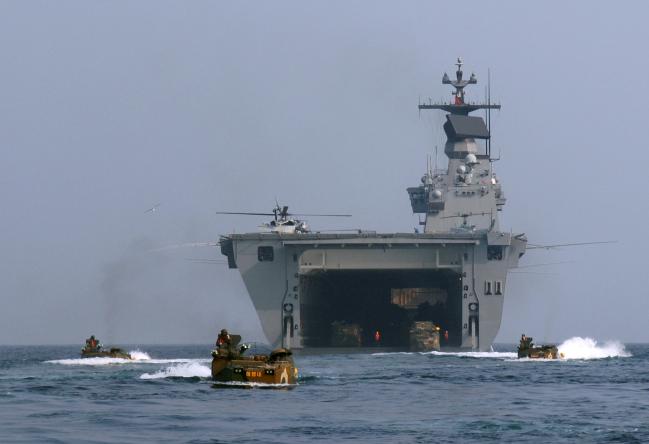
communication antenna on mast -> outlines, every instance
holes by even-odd
[[[435,145],[435,171],[439,170],[438,169],[438,145]]]
[[[491,158],[491,124],[490,126],[491,120],[491,116],[490,85],[490,69],[488,69],[487,93],[487,110],[486,108],[487,114],[487,126],[489,137],[486,141],[487,155],[490,160]]]

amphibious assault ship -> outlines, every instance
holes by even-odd
[[[454,81],[445,73],[441,82],[455,88],[450,102],[419,104],[419,110],[439,110],[447,113],[443,128],[447,137],[444,151],[448,158],[447,170],[432,170],[428,165],[419,185],[407,189],[413,213],[425,215],[422,232],[408,233],[380,233],[361,230],[353,233],[320,233],[310,231],[302,221],[290,219],[286,208],[274,210],[276,229],[258,233],[232,234],[220,238],[221,253],[228,258],[229,267],[239,270],[268,340],[273,346],[291,348],[331,347],[334,325],[353,325],[360,336],[359,345],[370,345],[379,337],[381,346],[408,347],[410,326],[416,321],[433,321],[444,333],[441,348],[489,350],[500,327],[508,270],[517,266],[520,257],[525,253],[527,241],[524,235],[500,231],[498,215],[506,201],[501,182],[494,172],[490,140],[490,110],[501,108],[497,104],[468,102],[465,98],[465,87],[478,82],[474,74],[465,79],[459,58]],[[469,115],[477,110],[485,110],[485,118]],[[301,227],[288,231],[287,226]]]

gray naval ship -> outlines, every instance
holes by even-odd
[[[465,79],[460,58],[454,81],[445,73],[441,82],[455,88],[450,103],[419,103],[419,110],[439,110],[447,113],[443,128],[447,137],[444,151],[448,158],[447,170],[432,170],[428,165],[419,185],[407,189],[414,214],[425,214],[422,233],[380,233],[369,231],[322,233],[311,231],[304,221],[292,217],[287,207],[277,207],[265,232],[220,236],[221,253],[227,257],[229,267],[239,270],[268,340],[275,347],[307,348],[333,346],[334,327],[342,325],[354,326],[359,337],[358,346],[372,345],[379,341],[382,346],[407,347],[412,324],[416,321],[433,321],[443,332],[441,348],[488,351],[500,328],[508,269],[515,268],[526,249],[527,240],[524,235],[500,231],[498,215],[506,201],[501,183],[493,169],[489,131],[490,109],[499,109],[501,105],[465,101],[465,87],[478,82],[474,74]],[[476,110],[485,110],[485,118],[469,115]]]

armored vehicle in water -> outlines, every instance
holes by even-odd
[[[106,348],[93,336],[87,339],[85,344],[81,351],[81,358],[105,357],[127,359],[132,359],[131,355],[120,348],[112,347]]]
[[[518,355],[518,358],[543,359],[558,359],[559,357],[563,357],[559,352],[557,346],[553,345],[548,345],[534,346],[533,342],[533,338],[522,335],[517,351]]]
[[[415,351],[440,351],[441,347],[440,334],[440,327],[429,321],[413,321],[409,334],[410,338],[410,350]]]
[[[291,351],[284,348],[275,349],[267,355],[257,355],[243,356],[248,349],[247,345],[239,345],[242,338],[238,335],[230,335],[226,333],[223,342],[220,334],[217,347],[212,353],[211,375],[215,381],[223,383],[257,384],[272,385],[296,385],[298,376],[298,370],[293,361]]]
[[[440,103],[419,103],[419,110],[437,110],[446,112],[446,121],[443,126],[447,139],[444,151],[448,159],[447,169],[433,169],[428,165],[419,185],[407,189],[413,214],[424,215],[423,228],[407,233],[380,233],[369,231],[319,233],[304,225],[288,230],[287,216],[280,219],[265,232],[224,235],[220,240],[221,253],[227,257],[229,267],[239,270],[268,340],[276,347],[297,348],[335,346],[336,325],[356,325],[360,334],[360,346],[373,344],[373,332],[381,332],[381,346],[407,348],[410,343],[410,333],[414,321],[428,321],[440,326],[443,336],[441,348],[488,351],[500,327],[508,269],[517,267],[519,259],[526,251],[527,240],[524,235],[500,230],[499,215],[506,201],[501,181],[494,171],[491,152],[490,112],[501,105],[471,102],[465,99],[465,87],[478,82],[475,75],[465,78],[459,58],[454,81],[445,73],[441,82],[454,88],[451,101]],[[486,119],[469,114],[485,109]]]
[[[103,349],[95,351],[82,349],[81,356],[83,358],[101,357],[105,357],[125,359],[132,359],[131,355],[127,352],[120,348],[112,347],[106,350]]]

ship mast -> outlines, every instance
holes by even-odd
[[[477,83],[477,78],[473,72],[468,79],[464,79],[463,64],[462,59],[458,57],[456,64],[457,68],[455,80],[451,80],[446,72],[443,76],[441,84],[448,84],[455,88],[452,94],[453,100],[449,103],[434,103],[429,99],[429,103],[419,103],[417,107],[421,110],[434,109],[448,111],[447,123],[443,126],[450,141],[473,141],[477,139],[485,139],[485,152],[482,156],[476,152],[474,153],[491,161],[491,145],[490,140],[491,120],[490,115],[492,109],[500,109],[501,105],[491,103],[490,86],[490,75],[488,80],[487,91],[487,103],[468,102],[465,98],[465,87]],[[458,150],[454,149],[453,144],[446,143],[445,152],[450,158],[459,155]],[[480,117],[469,117],[470,113],[477,110],[486,110],[486,124]]]
[[[442,79],[442,84],[451,84],[456,90],[452,92],[453,100],[451,103],[432,103],[429,99],[429,103],[420,103],[418,106],[419,110],[434,109],[444,110],[452,114],[466,116],[471,112],[481,109],[489,110],[492,109],[501,109],[500,105],[488,103],[478,104],[480,103],[469,103],[465,101],[465,94],[464,89],[468,84],[477,84],[477,78],[473,72],[468,80],[463,79],[462,65],[464,64],[459,56],[456,63],[457,68],[455,80],[451,80],[446,72]]]

